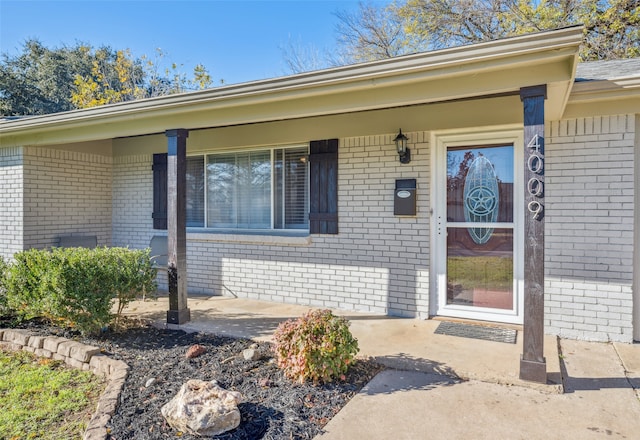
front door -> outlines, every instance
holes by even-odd
[[[436,263],[438,300],[437,315],[513,323],[521,323],[522,258],[520,242],[518,207],[520,198],[519,174],[516,169],[518,137],[497,135],[489,137],[485,135],[474,141],[473,136],[463,136],[464,139],[446,138],[441,142],[438,163],[440,170],[437,201]]]

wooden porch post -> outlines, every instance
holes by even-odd
[[[525,217],[524,226],[525,230],[524,259],[524,311],[523,352],[520,363],[520,379],[542,383],[547,383],[546,361],[543,355],[544,331],[544,176],[544,102],[546,98],[546,85],[521,88],[520,93],[524,111],[524,133],[525,153],[524,170],[525,194]]]
[[[168,266],[169,308],[167,312],[167,324],[182,324],[190,321],[190,311],[187,307],[187,279],[186,256],[186,140],[188,136],[188,131],[184,129],[172,129],[165,132],[168,140],[167,175],[167,200]]]

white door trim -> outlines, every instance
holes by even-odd
[[[437,131],[431,132],[431,196],[433,211],[431,232],[432,254],[431,262],[430,315],[436,315],[519,324],[523,322],[524,260],[523,256],[524,244],[524,206],[523,172],[524,168],[524,135],[522,125],[510,125]],[[514,310],[503,311],[495,309],[472,308],[461,306],[446,305],[446,233],[447,229],[446,212],[446,153],[448,147],[490,144],[499,144],[509,143],[514,145],[514,272]]]

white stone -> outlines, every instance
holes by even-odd
[[[161,408],[162,414],[170,426],[179,431],[201,436],[215,436],[234,429],[239,426],[241,418],[239,410],[237,406],[243,398],[239,392],[229,391],[219,387],[216,381],[188,380],[181,388],[174,398]]]
[[[258,357],[258,353],[255,349],[251,348],[250,348],[243,350],[243,356],[245,360],[249,361],[256,360]]]

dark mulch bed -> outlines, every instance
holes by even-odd
[[[181,438],[200,439],[185,433],[179,434],[166,424],[159,409],[175,395],[183,383],[190,379],[216,380],[223,388],[241,392],[244,401],[239,405],[242,421],[237,429],[216,437],[222,439],[311,439],[321,432],[323,427],[382,367],[371,361],[359,360],[352,365],[345,380],[323,385],[299,384],[285,378],[275,364],[270,344],[206,334],[157,329],[147,325],[135,325],[123,330],[106,332],[98,337],[86,338],[72,332],[36,322],[30,322],[19,325],[39,333],[54,334],[98,346],[109,356],[126,362],[131,368],[122,393],[119,406],[109,425],[112,440]],[[193,359],[185,359],[186,350],[195,343],[207,347],[206,353]],[[242,356],[243,349],[254,347],[260,355],[258,360],[248,361]],[[0,321],[0,327],[7,327],[9,323]],[[156,379],[153,384],[146,386],[150,379]]]

